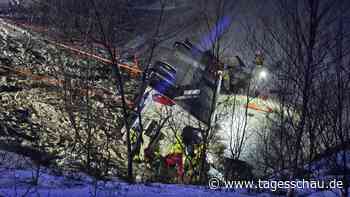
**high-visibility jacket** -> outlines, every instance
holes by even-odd
[[[176,143],[172,144],[170,148],[169,154],[182,154],[183,152],[183,146],[177,139]]]

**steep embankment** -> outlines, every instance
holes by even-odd
[[[124,151],[120,130],[122,123],[118,121],[121,117],[119,96],[115,93],[115,85],[111,77],[111,67],[89,59],[83,59],[69,53],[46,41],[39,36],[0,20],[0,140],[0,149],[3,149],[25,155],[43,164],[54,164],[71,169],[81,168],[93,174],[110,174],[123,169],[124,163],[121,157]],[[126,89],[131,99],[135,83],[129,79],[126,83]]]

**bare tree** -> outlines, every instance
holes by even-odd
[[[289,179],[295,179],[305,173],[304,164],[311,166],[317,155],[324,150],[324,146],[329,147],[335,147],[335,138],[344,139],[344,134],[337,137],[330,135],[328,127],[334,128],[333,133],[341,133],[345,124],[340,119],[344,120],[344,112],[347,108],[343,104],[346,97],[344,93],[344,77],[347,71],[342,65],[343,57],[348,55],[348,51],[343,51],[341,43],[347,43],[348,37],[343,33],[333,34],[334,30],[343,26],[337,24],[344,24],[339,16],[348,12],[339,7],[346,7],[345,2],[315,1],[271,1],[273,9],[276,14],[274,18],[263,16],[261,22],[263,31],[253,37],[253,44],[262,49],[267,56],[268,64],[274,65],[271,70],[276,76],[274,80],[277,92],[275,99],[281,103],[275,131],[272,130],[273,142],[275,149],[267,149],[268,155],[272,156],[271,150],[279,151],[283,154],[274,153],[281,162],[278,166],[280,171],[286,168],[290,172]],[[332,95],[337,95],[337,102],[333,106],[330,94],[327,93],[328,88],[338,91]],[[332,119],[336,120],[336,124],[330,123],[329,110],[335,110],[335,114]],[[335,57],[331,51],[337,51]],[[335,12],[342,13],[334,16]],[[309,171],[307,176],[312,176]]]
[[[220,64],[219,62],[222,61],[226,50],[232,44],[232,40],[225,38],[231,30],[231,24],[232,16],[228,13],[234,9],[234,3],[222,0],[214,2],[204,0],[195,2],[198,4],[197,17],[198,25],[202,34],[204,35],[199,42],[199,45],[202,49],[210,51],[213,55],[217,63]],[[201,151],[200,180],[203,183],[205,183],[207,178],[207,153],[208,147],[215,135],[215,113],[217,98],[219,95],[215,93],[213,102],[211,107],[212,111],[210,112],[212,121],[204,131],[202,134],[202,141],[203,147]],[[218,70],[223,70],[223,64],[221,69],[219,64],[218,66]],[[218,81],[215,83],[218,84]],[[211,6],[207,5],[211,4]]]
[[[115,83],[108,85],[116,87],[115,91],[120,97],[122,114],[121,118],[125,127],[128,164],[127,165],[128,180],[133,181],[133,159],[137,151],[132,149],[130,138],[130,127],[134,120],[133,117],[135,113],[138,120],[140,131],[137,135],[136,144],[142,143],[143,124],[141,116],[143,97],[145,91],[147,87],[147,81],[149,70],[149,66],[152,61],[155,49],[160,42],[160,31],[163,20],[165,1],[160,1],[161,9],[152,38],[149,55],[143,63],[145,66],[141,79],[136,79],[134,84],[138,90],[132,92],[125,90],[127,81],[119,66],[121,56],[120,52],[121,46],[128,39],[133,26],[134,19],[130,12],[126,1],[105,1],[97,3],[96,1],[92,0],[87,3],[80,1],[67,1],[38,1],[39,10],[42,11],[45,19],[53,22],[60,31],[55,33],[64,37],[60,37],[72,41],[79,41],[85,44],[89,42],[94,44],[85,46],[88,48],[94,48],[96,44],[103,48],[110,63],[110,69],[105,69],[112,74],[112,78]],[[130,107],[129,99],[131,94],[137,97]],[[51,17],[46,18],[47,14],[46,9],[54,11]],[[62,31],[66,35],[61,35]],[[40,9],[40,5],[44,9]]]

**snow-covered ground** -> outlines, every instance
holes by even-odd
[[[0,197],[15,197],[19,196],[34,197],[38,196],[43,197],[87,197],[91,196],[104,197],[188,197],[247,197],[251,196],[266,197],[270,197],[277,196],[267,192],[256,193],[243,190],[211,190],[207,187],[202,186],[182,185],[175,185],[155,183],[151,184],[137,184],[131,185],[115,178],[109,181],[97,181],[85,174],[77,172],[73,173],[63,172],[59,173],[41,166],[37,185],[32,184],[33,178],[35,177],[37,168],[35,164],[27,158],[19,155],[3,151],[0,151]],[[307,191],[299,191],[300,196],[323,197],[336,197],[337,193],[330,191],[317,192]]]
[[[100,181],[96,182],[91,178],[85,175],[78,174],[74,177],[57,176],[48,174],[47,172],[41,172],[39,179],[39,183],[36,187],[27,182],[31,180],[33,171],[27,170],[8,170],[4,173],[4,169],[1,169],[0,184],[0,196],[9,197],[25,196],[60,197],[86,197],[90,196],[107,197],[175,197],[179,196],[184,197],[245,197],[252,196],[269,197],[274,195],[267,193],[251,193],[235,191],[221,190],[222,191],[208,189],[204,187],[195,186],[179,185],[151,184],[146,185],[142,184],[137,184],[131,185],[118,181],[112,181],[104,182]],[[302,196],[319,197],[337,197],[336,193],[331,191],[324,191]]]
[[[138,184],[130,185],[117,179],[109,181],[97,181],[87,175],[80,173],[69,173],[65,172],[61,173],[56,173],[52,170],[41,167],[38,179],[38,184],[34,186],[33,180],[36,175],[37,167],[28,158],[20,156],[16,154],[0,151],[0,197],[10,197],[25,196],[29,197],[33,196],[52,197],[86,197],[90,196],[107,197],[173,197],[177,196],[188,197],[217,197],[222,196],[229,197],[233,196],[238,197],[248,196],[237,192],[216,191],[197,186],[154,184]],[[257,196],[264,196],[261,194]]]

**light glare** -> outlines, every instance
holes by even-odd
[[[259,78],[262,79],[266,79],[268,74],[266,70],[261,70],[259,74]]]

